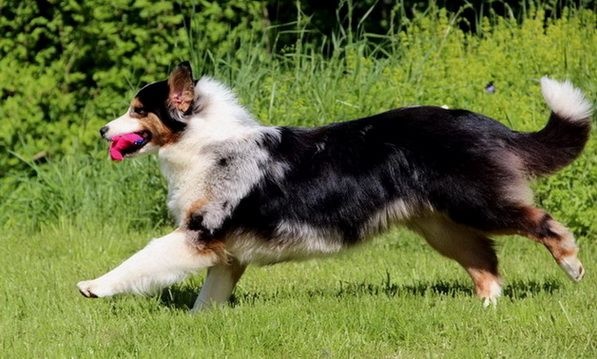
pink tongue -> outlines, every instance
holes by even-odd
[[[130,133],[118,136],[114,136],[110,145],[109,152],[111,159],[115,161],[120,161],[124,159],[124,155],[123,151],[131,147],[133,147],[144,141],[143,137],[135,133]]]

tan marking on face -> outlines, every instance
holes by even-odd
[[[144,117],[144,116],[134,111],[134,109],[140,108],[143,109],[144,107],[142,103],[140,102],[138,98],[134,98],[131,102],[130,107],[131,108],[130,115],[133,118],[139,119]]]
[[[140,119],[143,126],[152,133],[152,138],[150,142],[156,145],[161,146],[176,142],[179,138],[180,134],[174,132],[166,126],[164,124],[155,113],[148,113],[145,117]]]
[[[180,134],[174,132],[166,126],[156,114],[152,112],[148,112],[144,110],[145,108],[138,98],[134,98],[131,102],[131,107],[130,116],[138,121],[144,129],[150,132],[152,136],[150,143],[159,146],[164,146],[170,143],[176,142],[180,136]],[[143,113],[138,113],[133,110],[136,108],[144,109]]]

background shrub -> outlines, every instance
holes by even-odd
[[[177,60],[193,58],[197,61],[209,51],[211,56],[219,57],[232,52],[241,42],[249,42],[262,35],[265,24],[261,23],[262,3],[254,1],[233,1],[188,3],[184,2],[131,0],[101,1],[69,1],[2,1],[0,22],[0,117],[6,120],[0,122],[0,178],[12,170],[26,167],[14,152],[27,159],[42,156],[41,152],[54,156],[93,148],[97,140],[95,129],[107,120],[116,116],[126,107],[126,94],[143,84],[159,79]]]
[[[499,2],[512,13],[504,17],[494,6],[484,9],[473,3],[453,11],[440,6],[404,1],[393,4],[343,1],[332,17],[317,13],[314,2],[300,2],[298,8],[281,1],[155,2],[121,0],[109,3],[64,1],[53,4],[42,2],[8,2],[8,6],[1,6],[0,30],[0,116],[0,204],[0,224],[33,228],[54,223],[59,217],[78,226],[91,218],[100,218],[107,226],[122,225],[127,228],[160,225],[168,220],[163,206],[164,186],[153,160],[130,161],[118,166],[105,162],[105,146],[97,137],[97,128],[123,111],[132,94],[141,84],[166,77],[169,67],[184,58],[192,59],[197,74],[206,73],[230,84],[247,107],[265,124],[310,126],[351,119],[400,106],[430,104],[467,108],[490,115],[519,131],[538,130],[546,121],[547,111],[540,94],[538,79],[546,74],[558,79],[569,78],[593,100],[597,91],[595,80],[597,39],[595,11],[580,3],[569,2],[570,8],[521,1],[518,8]],[[595,140],[591,140],[582,158],[561,175],[539,183],[537,199],[584,237],[597,232],[593,222],[597,209],[592,205],[597,197],[595,151]],[[380,16],[388,21],[379,34],[367,31]],[[276,22],[291,13],[292,8],[297,20],[282,26]],[[492,95],[483,90],[486,84],[492,80],[497,89]],[[126,182],[126,187],[115,190],[104,183]],[[475,21],[475,32],[463,25]],[[119,207],[131,213],[113,214]],[[325,18],[331,30],[320,27]],[[372,15],[383,8],[389,13]],[[470,9],[476,16],[463,16]],[[18,213],[28,216],[24,223]],[[568,196],[573,187],[574,199]]]

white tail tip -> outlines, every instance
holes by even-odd
[[[573,86],[571,82],[567,80],[562,83],[544,76],[541,80],[541,87],[544,98],[547,104],[554,113],[563,118],[573,121],[577,121],[590,118],[592,113],[592,104],[586,99],[581,90]]]

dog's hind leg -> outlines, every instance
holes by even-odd
[[[236,259],[232,259],[228,263],[216,265],[208,269],[208,273],[200,292],[196,300],[192,310],[195,311],[201,310],[217,304],[226,302],[229,298],[236,284],[244,272],[246,266],[239,263]]]
[[[447,218],[440,216],[419,218],[408,226],[421,234],[432,247],[444,256],[456,260],[467,272],[473,280],[477,296],[481,298],[485,307],[491,304],[495,305],[501,293],[501,279],[498,272],[498,260],[493,246],[493,242],[482,233],[468,227],[455,223]]]
[[[513,209],[508,212],[508,228],[504,229],[505,233],[523,235],[541,243],[547,248],[555,260],[560,266],[569,276],[572,280],[577,281],[581,280],[585,272],[584,268],[577,256],[578,250],[573,234],[562,224],[551,217],[551,215],[542,209],[530,206]]]
[[[223,245],[221,249],[216,243],[202,243],[197,240],[196,233],[179,229],[163,237],[153,240],[144,248],[136,253],[113,270],[94,280],[82,281],[77,284],[80,292],[86,297],[104,297],[122,293],[131,293],[144,294],[154,292],[174,283],[203,268],[211,267],[224,261],[223,257]]]

